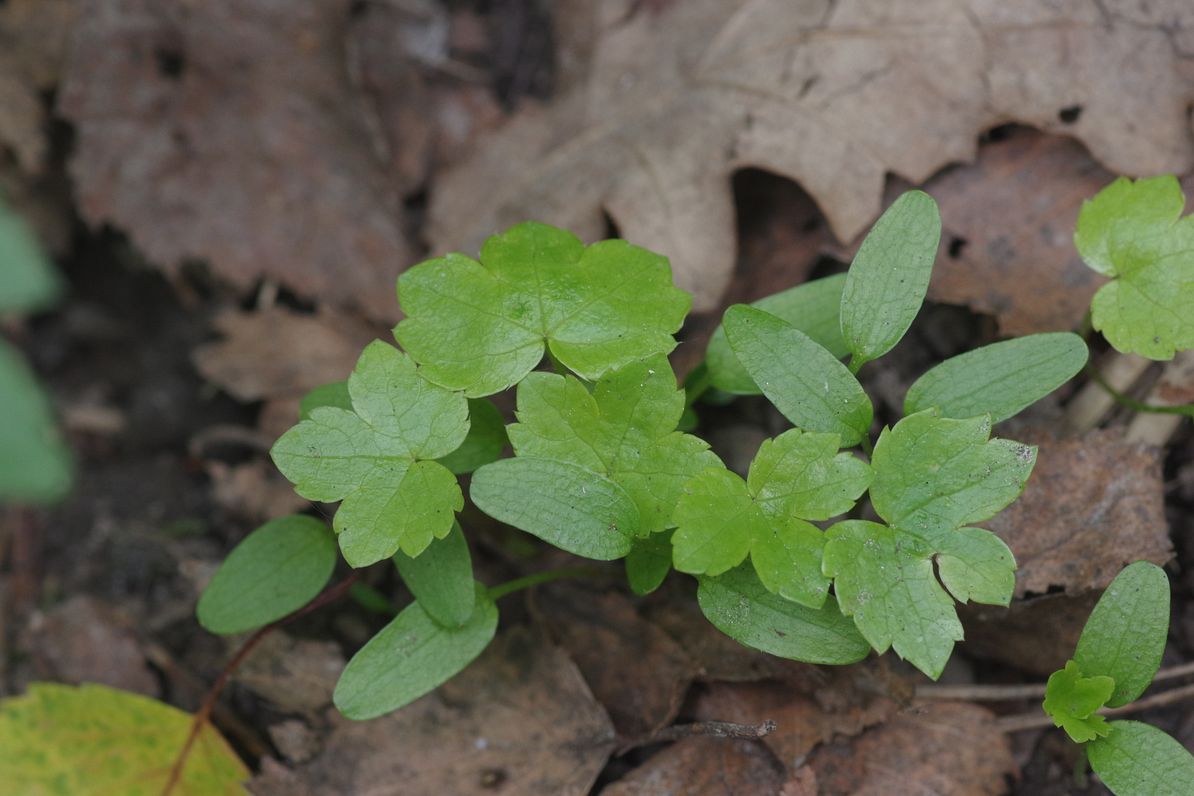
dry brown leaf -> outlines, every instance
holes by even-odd
[[[655,624],[641,617],[627,598],[614,591],[602,591],[575,584],[557,584],[533,594],[533,608],[545,621],[553,637],[573,658],[597,699],[607,710],[620,736],[631,739],[647,736],[668,724],[675,718],[689,685],[696,674],[696,666],[679,644]]]
[[[1161,461],[1157,449],[1123,441],[1122,431],[1109,429],[1090,433],[1080,438],[1057,440],[1047,433],[1020,431],[1015,436],[1021,441],[1040,445],[1037,462],[1022,497],[983,526],[997,533],[1010,547],[1017,561],[1016,596],[1045,593],[1053,586],[1075,593],[1104,588],[1125,565],[1140,559],[1162,564],[1173,555],[1164,512]]]
[[[212,496],[220,506],[234,516],[258,523],[268,519],[298,512],[310,505],[309,501],[295,493],[293,487],[277,470],[273,465],[262,458],[256,458],[248,462],[234,465],[216,460],[205,461],[204,466],[212,484]]]
[[[1014,668],[1046,678],[1064,665],[1071,658],[1085,624],[1101,592],[1091,591],[1079,595],[1053,594],[1014,601],[1008,608],[975,604],[961,606],[959,611],[965,630],[965,641],[959,650],[972,659],[987,662],[998,661]]]
[[[344,36],[352,4],[349,0],[274,2],[267,0],[90,0],[81,10],[59,99],[60,111],[77,126],[77,143],[72,165],[81,213],[90,224],[110,223],[126,229],[150,259],[173,271],[188,260],[206,260],[222,278],[244,289],[263,277],[280,281],[305,295],[361,307],[377,319],[395,317],[394,279],[413,254],[401,228],[402,206],[377,159],[344,60]]]
[[[215,320],[214,326],[223,336],[222,340],[197,347],[192,356],[196,369],[206,378],[242,402],[300,397],[315,387],[346,378],[363,348],[373,337],[372,330],[349,319],[329,313],[303,314],[279,306],[267,310],[252,312],[227,311]]]
[[[538,632],[520,626],[503,632],[477,662],[433,693],[396,712],[368,722],[353,722],[332,713],[333,729],[318,757],[288,774],[275,771],[254,780],[254,793],[295,795],[339,793],[384,796],[485,796],[494,792],[534,796],[581,796],[588,792],[613,747],[614,729],[569,657]]]
[[[484,237],[512,222],[534,218],[566,226],[589,238],[602,234],[606,210],[629,240],[669,255],[681,286],[694,293],[697,310],[714,307],[730,279],[735,253],[730,174],[751,165],[796,179],[818,203],[840,239],[853,239],[877,214],[887,172],[921,183],[944,165],[973,158],[979,132],[1012,119],[1074,135],[1114,172],[1184,172],[1194,160],[1187,109],[1194,92],[1194,6],[1179,0],[1144,5],[1128,0],[1077,0],[1045,6],[1035,0],[898,0],[802,0],[693,0],[665,5],[622,0],[579,5],[596,37],[583,80],[567,91],[545,109],[530,109],[485,142],[475,156],[441,178],[432,198],[430,232],[434,249],[474,251]],[[1081,106],[1079,119],[1066,124],[1058,112]]]
[[[1007,792],[1006,779],[1017,772],[1005,735],[995,727],[992,713],[970,703],[937,703],[913,708],[850,741],[822,746],[814,752],[809,761],[821,793],[860,796],[889,796],[895,792],[903,796],[994,796]]]
[[[759,742],[753,741],[695,737],[681,740],[655,755],[621,779],[600,792],[601,796],[739,796],[743,794],[754,796],[778,796],[784,783],[782,768]]]

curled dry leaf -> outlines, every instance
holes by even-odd
[[[1126,564],[1140,559],[1163,565],[1172,555],[1164,509],[1161,463],[1157,449],[1124,441],[1121,431],[1111,429],[1092,432],[1080,438],[1055,440],[1045,432],[1018,431],[1017,439],[1039,446],[1038,460],[1021,498],[984,525],[1002,538],[1012,550],[1017,561],[1016,596],[1045,593],[1057,585],[1075,594],[1105,587]]]
[[[990,711],[968,703],[938,703],[912,708],[856,738],[819,747],[809,759],[821,793],[847,793],[856,796],[886,796],[893,792],[893,783],[902,783],[908,794],[949,794],[953,796],[995,796],[1006,792],[1006,778],[1017,771],[1006,737],[996,728]]]
[[[475,663],[435,692],[401,710],[368,722],[353,722],[332,714],[333,728],[320,755],[289,773],[276,770],[255,779],[252,786],[253,793],[293,796],[333,793],[368,793],[377,796],[485,796],[499,791],[529,796],[579,796],[587,794],[613,747],[614,731],[604,710],[597,704],[573,662],[540,633],[520,626],[502,634]]]
[[[734,796],[738,794],[777,794],[784,783],[783,769],[758,741],[694,737],[681,740],[655,755],[624,778],[601,791],[601,796],[674,796],[680,794],[701,794],[705,796]]]
[[[188,260],[207,260],[215,273],[237,286],[247,288],[263,277],[283,282],[301,294],[360,306],[374,317],[390,320],[396,314],[392,288],[399,268],[412,257],[401,227],[402,207],[375,155],[345,66],[343,36],[352,4],[350,0],[278,2],[233,0],[93,0],[82,5],[60,94],[59,109],[77,128],[77,144],[72,163],[81,213],[90,224],[110,223],[127,230],[149,259],[172,271]]]
[[[432,200],[430,233],[434,250],[474,250],[484,237],[518,220],[535,217],[593,237],[602,231],[604,209],[628,240],[670,256],[682,287],[694,293],[696,310],[713,307],[730,279],[735,251],[731,173],[751,165],[796,179],[822,207],[839,239],[853,239],[877,214],[887,172],[921,183],[943,165],[972,158],[978,132],[1011,119],[1074,135],[1113,170],[1132,173],[1184,172],[1194,160],[1186,109],[1194,91],[1188,73],[1191,57],[1173,38],[1194,28],[1194,7],[1180,0],[1144,7],[1128,2],[1078,2],[1059,7],[1023,0],[974,6],[947,0],[862,0],[850,3],[813,0],[794,6],[783,0],[701,0],[664,4],[623,1],[580,5],[595,32],[586,66],[567,70],[572,87],[544,109],[530,109],[487,140],[475,156],[441,178]],[[1079,105],[1083,110],[1076,122],[1062,122],[1058,112]]]

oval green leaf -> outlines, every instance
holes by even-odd
[[[460,672],[482,652],[495,635],[499,612],[482,583],[476,583],[474,609],[468,622],[455,629],[437,624],[417,602],[412,603],[356,653],[344,669],[333,695],[335,705],[346,717],[356,720],[370,719],[398,709],[428,693]]]
[[[1083,368],[1088,358],[1087,346],[1080,336],[1070,333],[1046,333],[1025,336],[988,345],[946,360],[921,376],[908,390],[904,405],[904,415],[910,415],[935,406],[946,417],[962,419],[989,414],[993,423],[1010,418],[1063,385]]]
[[[830,596],[820,609],[812,609],[787,600],[768,591],[759,580],[748,563],[716,577],[699,577],[698,602],[703,613],[715,627],[744,645],[779,657],[816,664],[843,665],[861,660],[869,654],[871,648],[850,619],[842,615],[834,598]]]
[[[504,421],[498,408],[489,399],[468,399],[470,429],[459,448],[438,460],[444,466],[456,475],[471,473],[481,466],[497,460],[503,449],[509,443]]]
[[[475,591],[471,559],[466,539],[459,524],[455,522],[447,537],[433,541],[419,556],[413,558],[400,551],[392,558],[405,584],[428,615],[439,624],[458,628],[466,623],[474,611]]]
[[[634,501],[622,487],[603,475],[569,462],[528,457],[516,457],[495,462],[478,469],[472,479],[470,495],[477,507],[493,518],[531,534],[573,554],[597,560],[615,560],[629,553],[640,526],[639,512]]]
[[[1116,576],[1097,603],[1082,632],[1073,658],[1085,676],[1110,676],[1115,682],[1115,688],[1107,704],[1111,707],[1118,707],[1134,700],[1147,688],[1158,670],[1167,638],[1170,616],[1170,591],[1168,579],[1161,567],[1141,560],[1128,566]]]
[[[39,243],[21,217],[0,201],[0,314],[16,311],[32,312],[46,308],[58,299],[62,291],[63,281],[46,257]]]
[[[42,504],[55,502],[65,496],[73,482],[73,467],[70,452],[57,432],[49,399],[19,354],[0,339],[0,405],[5,413],[0,425],[0,500]]]
[[[311,413],[316,409],[322,407],[333,407],[349,411],[353,410],[352,403],[346,380],[322,385],[311,390],[300,399],[300,419],[307,420],[311,418]]]
[[[876,222],[862,243],[848,271],[840,306],[842,335],[853,356],[851,367],[855,371],[863,364],[878,358],[892,349],[904,335],[917,315],[925,297],[940,238],[941,221],[936,202],[926,193],[913,190],[902,194]]]
[[[271,520],[253,532],[234,548],[213,577],[198,602],[197,615],[200,624],[211,632],[223,635],[240,633],[262,627],[299,609],[320,593],[330,577],[336,562],[336,542],[331,530],[322,522],[311,517],[295,515]]]
[[[764,394],[788,420],[803,430],[838,433],[845,448],[858,444],[869,428],[873,414],[871,403],[858,381],[834,355],[800,331],[776,316],[745,305],[736,305],[728,308],[723,321],[728,339],[737,358]]]
[[[1188,796],[1194,786],[1194,756],[1176,740],[1161,730],[1150,725],[1135,721],[1115,721],[1110,724],[1111,731],[1107,736],[1085,744],[1091,766],[1110,790],[1118,796]]]
[[[671,542],[673,530],[651,534],[644,538],[635,539],[631,550],[625,560],[625,569],[629,585],[635,593],[641,596],[653,592],[660,586],[672,567],[673,550]]]
[[[828,350],[839,359],[851,353],[842,338],[839,307],[846,274],[837,274],[807,282],[763,298],[748,305],[779,317]],[[739,395],[754,395],[763,393],[735,355],[730,346],[723,327],[719,325],[711,337],[706,354],[706,363],[711,384],[722,391]]]

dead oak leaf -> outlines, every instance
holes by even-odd
[[[413,253],[401,228],[402,206],[371,149],[367,126],[344,64],[343,39],[352,4],[349,0],[277,2],[266,0],[91,0],[81,9],[59,98],[59,109],[77,128],[77,145],[71,165],[83,217],[93,225],[108,223],[126,229],[148,258],[171,272],[190,260],[206,260],[217,275],[244,289],[263,277],[285,283],[301,294],[361,307],[374,317],[391,321],[396,314],[393,287],[399,268]]]
[[[947,163],[971,159],[978,132],[1013,119],[1048,130],[1064,127],[1115,172],[1184,172],[1194,159],[1186,108],[1194,92],[1189,40],[1194,34],[1194,6],[1178,0],[1144,6],[1125,0],[1078,0],[1045,6],[1034,0],[969,3],[956,0],[802,0],[692,0],[663,7],[624,0],[586,5],[595,35],[583,81],[568,73],[575,86],[544,109],[530,109],[488,139],[475,156],[441,177],[432,198],[430,230],[434,250],[475,250],[483,238],[518,220],[534,218],[572,228],[587,238],[601,235],[607,211],[627,239],[670,256],[679,286],[694,293],[696,310],[712,308],[730,279],[735,251],[730,175],[751,165],[796,179],[822,207],[839,239],[853,239],[877,214],[888,171],[919,184]],[[1084,112],[1070,125],[1059,120],[1058,110],[1080,106]]]
[[[705,796],[734,796],[738,794],[756,794],[763,796],[779,793],[784,783],[782,768],[758,741],[694,737],[679,741],[652,757],[625,777],[600,792],[602,796],[677,796],[681,794],[701,794]]]

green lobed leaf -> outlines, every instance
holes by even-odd
[[[336,707],[349,719],[360,720],[371,719],[401,708],[433,690],[467,667],[487,646],[495,634],[498,618],[496,605],[482,584],[475,583],[475,606],[468,621],[460,627],[446,627],[436,623],[417,601],[409,605],[354,655],[345,668],[335,688],[333,698]]]
[[[223,635],[241,633],[261,627],[284,617],[305,605],[325,587],[335,567],[337,558],[335,537],[323,522],[309,516],[291,515],[269,521],[245,537],[229,554],[214,575],[198,601],[196,612],[200,624],[210,632]]]
[[[637,505],[640,535],[658,532],[672,526],[672,511],[685,482],[696,473],[722,463],[702,439],[675,430],[684,410],[685,392],[677,388],[675,377],[666,357],[659,355],[611,371],[596,382],[591,394],[585,384],[573,377],[546,373],[532,373],[518,386],[517,422],[508,429],[516,456],[567,461],[604,475],[623,488]]]
[[[49,399],[17,352],[0,339],[0,403],[6,415],[0,425],[0,500],[39,504],[55,502],[65,496],[73,482],[73,467],[70,453],[60,436],[54,422]]]
[[[1106,737],[1091,742],[1085,746],[1093,770],[1116,796],[1189,796],[1194,778],[1194,756],[1176,740],[1156,727],[1136,721],[1115,721],[1110,723],[1110,732]]]
[[[123,796],[160,796],[164,791],[176,760],[193,728],[193,717],[179,709],[147,697],[94,684],[72,686],[53,683],[31,683],[26,694],[0,701],[0,792],[17,796],[85,796],[89,794],[119,794]],[[172,792],[180,794],[242,794],[251,773],[214,726],[204,721]]]
[[[829,583],[820,566],[824,535],[808,520],[822,520],[848,511],[870,483],[870,467],[849,453],[838,453],[838,437],[833,434],[808,433],[795,429],[764,442],[752,463],[746,481],[724,468],[711,468],[688,481],[673,514],[677,527],[672,541],[676,569],[691,574],[719,575],[739,565],[749,555],[758,576],[767,590],[815,609],[825,601]]]
[[[1194,258],[1194,219],[1181,216],[1185,201],[1179,182],[1171,175],[1133,181],[1120,177],[1081,207],[1075,233],[1075,243],[1086,264],[1113,280],[1099,289],[1091,303],[1092,323],[1116,349],[1160,360],[1171,359],[1176,351],[1194,348]]]
[[[62,292],[63,284],[61,278],[46,257],[35,237],[21,218],[0,200],[0,314],[18,311],[32,312],[44,309],[56,301]]]
[[[986,416],[967,419],[944,418],[935,410],[927,410],[904,418],[893,427],[882,432],[875,446],[872,461],[874,477],[870,495],[877,513],[890,524],[903,530],[925,535],[951,531],[964,525],[989,519],[1016,499],[1021,494],[1035,462],[1037,448],[1003,439],[990,439],[991,422]]]
[[[1088,619],[1078,643],[1074,659],[1083,672],[1089,675],[1106,675],[1114,680],[1115,688],[1107,703],[1111,708],[1124,705],[1138,698],[1152,681],[1160,665],[1168,634],[1170,619],[1170,587],[1165,571],[1150,562],[1139,561],[1130,565],[1120,572],[1107,588]]]
[[[394,329],[398,341],[423,368],[432,381],[475,398],[496,393],[519,382],[541,361],[546,347],[559,362],[589,381],[633,360],[673,350],[674,337],[690,307],[691,297],[673,286],[668,259],[620,240],[603,241],[586,247],[573,234],[541,223],[527,222],[485,241],[479,262],[457,253],[425,262],[406,271],[398,280],[399,298],[407,317]]]
[[[498,408],[489,399],[468,399],[470,425],[468,433],[458,449],[437,460],[453,473],[458,475],[470,473],[483,465],[497,460],[508,441],[504,421]]]
[[[392,556],[399,548],[412,557],[418,555],[436,538],[442,538],[451,530],[455,512],[463,508],[463,497],[454,475],[435,460],[457,449],[468,433],[468,407],[464,397],[427,382],[410,358],[379,340],[364,349],[347,384],[353,411],[327,406],[318,407],[277,441],[270,452],[275,463],[302,496],[315,501],[343,501],[332,522],[345,558],[352,567],[363,567]]]
[[[739,361],[766,396],[786,418],[798,427],[808,431],[837,433],[846,448],[858,444],[868,431],[873,415],[872,404],[858,381],[834,355],[789,324],[773,315],[744,305],[734,305],[726,311],[723,322],[729,342]]]
[[[1115,680],[1105,675],[1085,676],[1078,665],[1072,660],[1067,662],[1064,668],[1053,673],[1047,681],[1043,708],[1052,719],[1055,726],[1061,727],[1075,743],[1084,743],[1109,734],[1110,728],[1105,718],[1095,712],[1106,705],[1115,687]]]
[[[930,408],[938,408],[945,417],[963,419],[990,414],[993,424],[1008,419],[1055,390],[1081,371],[1088,358],[1087,346],[1080,336],[1070,333],[1044,333],[1006,340],[973,350],[944,361],[921,376],[908,390],[904,404],[904,415],[911,415]]]
[[[311,390],[300,399],[300,420],[310,419],[312,411],[321,407],[334,407],[349,411],[353,409],[347,381],[340,381],[322,385]]]
[[[840,359],[850,353],[842,337],[839,308],[846,277],[844,273],[810,281],[755,301],[749,306],[769,313],[785,321]],[[741,395],[763,394],[735,355],[726,337],[724,327],[720,324],[713,334],[708,345],[705,359],[712,385],[724,392]]]
[[[908,330],[919,311],[926,294],[940,238],[941,220],[936,203],[928,194],[914,190],[903,193],[876,222],[862,243],[849,269],[841,298],[841,329],[843,337],[852,354],[851,369],[855,371],[863,364],[878,358],[892,349]]]
[[[467,542],[459,523],[454,523],[449,535],[434,541],[417,557],[412,558],[400,550],[394,555],[393,560],[405,584],[426,613],[438,624],[450,627],[460,627],[469,620],[474,609],[475,593],[472,563]]]
[[[722,632],[744,645],[776,656],[815,664],[844,665],[862,660],[869,652],[868,645],[848,619],[841,614],[832,596],[818,609],[802,606],[769,592],[748,566],[741,566],[717,577],[703,576],[699,578],[698,603],[707,619]]]
[[[538,537],[567,552],[597,560],[612,560],[628,555],[639,532],[640,522],[638,510],[630,495],[615,482],[599,473],[570,462],[517,456],[480,467],[473,476],[469,495],[479,509],[493,518]]]
[[[673,532],[669,530],[645,537],[639,537],[633,540],[633,545],[625,560],[626,575],[631,589],[640,596],[650,594],[658,588],[671,570],[673,553],[671,541]]]

